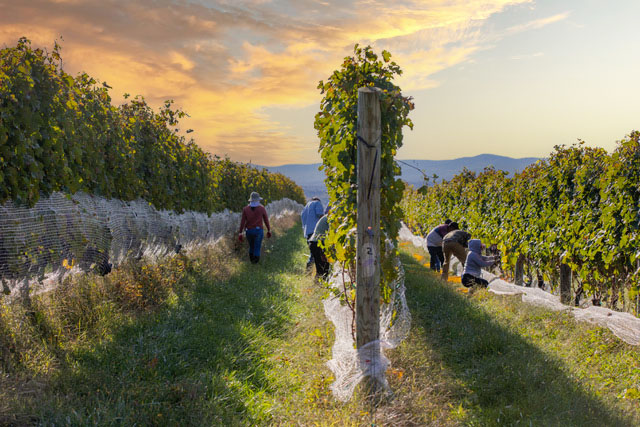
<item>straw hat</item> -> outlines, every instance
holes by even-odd
[[[250,196],[249,202],[254,202],[263,200],[263,198],[256,192],[252,192]]]

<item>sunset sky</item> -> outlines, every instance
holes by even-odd
[[[60,40],[65,70],[74,75],[82,70],[112,86],[113,103],[120,104],[124,93],[143,95],[154,107],[169,98],[191,116],[181,124],[204,150],[239,161],[268,165],[320,162],[313,122],[321,97],[316,85],[337,69],[356,43],[390,51],[405,73],[397,82],[405,95],[414,96],[416,108],[410,115],[416,128],[405,130],[405,142],[398,159],[447,159],[489,153],[514,157],[547,156],[557,144],[570,144],[581,138],[591,145],[613,150],[616,141],[640,126],[640,0],[627,0],[235,0],[0,0],[0,47],[14,46],[21,35],[31,39],[34,45],[51,49],[55,40]]]

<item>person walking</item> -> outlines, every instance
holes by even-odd
[[[260,202],[264,199],[256,192],[252,192],[249,199],[249,204],[243,208],[239,232],[239,239],[242,243],[243,237],[243,232],[246,237],[249,244],[249,256],[251,263],[258,264],[261,254],[261,244],[264,236],[263,225],[267,227],[267,238],[271,238],[270,225],[267,212],[264,206]]]
[[[460,230],[457,222],[451,222],[449,225],[449,232],[444,236],[443,241],[444,264],[443,264],[442,269],[441,280],[448,281],[448,274],[452,255],[455,255],[462,265],[464,267],[467,255],[468,242],[472,235],[464,230]]]
[[[325,236],[328,230],[328,214],[330,210],[329,206],[327,206],[326,214],[319,219],[315,227],[314,232],[309,239],[309,246],[312,253],[316,268],[316,278],[327,279],[330,269],[330,264],[327,259],[321,246],[320,246],[324,241]]]
[[[465,266],[461,282],[466,287],[470,287],[476,284],[484,287],[488,287],[488,281],[482,278],[482,267],[490,267],[496,263],[495,257],[483,256],[481,255],[482,247],[482,242],[478,239],[471,239],[468,243],[469,251],[467,255]]]
[[[309,240],[313,234],[316,224],[325,212],[322,203],[318,197],[313,197],[304,207],[301,213],[301,217],[303,233],[307,241],[310,253],[305,267],[310,268],[314,261],[314,257]]]
[[[427,249],[430,256],[430,269],[440,273],[441,266],[444,261],[444,256],[442,248],[443,238],[449,231],[449,225],[452,220],[447,219],[444,224],[441,224],[431,230],[428,234],[426,238]]]

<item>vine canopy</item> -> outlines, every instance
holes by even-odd
[[[378,56],[370,46],[361,47],[356,43],[352,56],[345,57],[340,69],[334,71],[326,81],[320,81],[318,87],[323,97],[320,106],[321,111],[316,114],[314,125],[320,139],[319,149],[323,162],[321,168],[326,174],[325,180],[332,208],[329,220],[330,226],[326,244],[331,258],[340,262],[349,270],[354,269],[357,195],[357,134],[357,117],[358,89],[362,87],[376,87],[379,91],[382,120],[381,153],[380,157],[381,195],[380,205],[381,229],[387,239],[395,245],[402,215],[399,205],[404,189],[404,184],[398,177],[402,171],[394,158],[403,141],[402,130],[404,126],[414,127],[407,114],[414,108],[412,98],[403,96],[400,88],[393,83],[394,78],[402,74],[401,68],[391,60],[391,54],[385,50]],[[382,290],[385,297],[385,285],[392,282],[396,273],[393,264],[396,253],[383,253],[382,264]]]

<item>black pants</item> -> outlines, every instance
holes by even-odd
[[[318,242],[312,241],[308,243],[313,256],[316,268],[316,276],[326,279],[328,276],[330,265],[326,258],[322,249],[318,246]]]
[[[464,274],[461,279],[462,284],[466,287],[470,287],[474,285],[478,285],[483,287],[487,287],[489,283],[488,282],[487,280],[480,278],[474,276],[470,274]]]
[[[307,262],[307,268],[309,268],[314,261],[314,256],[312,251],[311,250],[311,242],[309,242],[309,240],[313,234],[313,233],[306,235],[307,244],[309,248],[310,252]]]
[[[428,246],[427,249],[429,253],[430,257],[430,269],[439,272],[444,261],[444,255],[443,251],[442,246]]]

